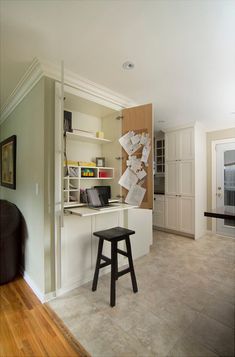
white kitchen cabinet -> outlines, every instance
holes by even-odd
[[[178,134],[179,136],[179,155],[178,159],[181,160],[190,160],[194,159],[194,128],[185,128],[187,129],[180,130]]]
[[[166,162],[165,191],[166,195],[176,195],[178,194],[186,196],[194,196],[194,160],[186,160],[184,161],[174,161]]]
[[[178,192],[178,188],[179,184],[178,183],[179,177],[178,172],[179,170],[177,161],[171,161],[165,163],[165,194],[170,195],[176,195]]]
[[[176,231],[191,234],[196,238],[200,237],[206,232],[206,222],[203,214],[206,207],[206,141],[205,130],[197,123],[192,127],[182,128],[172,130],[168,129],[165,134],[165,150],[166,154],[165,171],[165,228]]]
[[[182,232],[190,234],[194,234],[194,198],[192,197],[177,197],[178,205],[177,204],[178,218],[178,229],[181,233]]]
[[[189,197],[171,196],[165,196],[165,227],[172,230],[181,232],[189,234],[194,234],[194,198]]]
[[[165,136],[165,160],[168,161],[189,160],[194,158],[194,128],[186,128],[184,129],[171,131],[166,133]]]
[[[168,195],[170,196],[165,196],[165,227],[172,230],[177,231],[179,230],[178,219],[178,203],[177,196],[172,196]]]
[[[165,199],[164,195],[154,195],[154,201],[153,220],[153,226],[157,227],[161,227],[164,228],[165,226]]]
[[[178,131],[172,131],[165,134],[165,161],[176,161],[179,157],[180,153],[179,140],[179,135]]]

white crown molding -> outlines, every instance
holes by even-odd
[[[40,65],[38,60],[35,57],[34,59],[23,76],[22,77],[15,88],[10,95],[7,100],[2,107],[0,113],[0,124],[2,124],[16,107],[31,90],[38,81],[42,78],[43,74],[42,69]]]
[[[61,64],[52,63],[47,61],[41,60],[34,58],[32,62],[27,70],[7,100],[2,107],[0,113],[0,125],[4,122],[10,114],[38,82],[43,76],[51,78],[57,81],[61,81]],[[64,84],[80,90],[114,104],[121,109],[129,107],[136,105],[136,103],[129,99],[119,94],[114,92],[109,89],[79,76],[77,74],[65,69],[64,74]]]

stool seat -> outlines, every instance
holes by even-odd
[[[131,230],[121,227],[115,227],[113,228],[96,232],[93,233],[93,235],[97,236],[106,240],[111,241],[111,240],[120,238],[122,239],[126,236],[132,235],[135,234],[135,231]]]
[[[118,278],[125,274],[130,273],[132,282],[132,285],[134,293],[138,292],[138,289],[135,275],[133,262],[131,249],[130,238],[129,236],[135,234],[135,231],[131,230],[121,227],[115,227],[113,228],[100,231],[92,233],[99,238],[99,242],[98,249],[96,265],[93,281],[92,287],[92,291],[95,291],[97,288],[99,272],[99,269],[107,266],[111,264],[111,274],[110,297],[110,305],[111,307],[115,306],[116,300],[116,287],[115,283]],[[128,258],[129,267],[118,272],[118,253]],[[111,258],[106,257],[102,253],[104,240],[110,241],[111,245]],[[118,241],[124,240],[126,244],[126,251],[122,250],[118,248]]]

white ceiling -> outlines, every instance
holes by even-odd
[[[63,59],[67,68],[81,76],[105,86],[130,98],[140,104],[153,102],[155,107],[155,122],[158,128],[186,123],[197,120],[203,122],[209,130],[224,128],[235,127],[235,0],[220,0],[152,1],[148,0],[138,1],[106,1],[98,0],[94,1],[48,0],[6,1],[0,0],[1,38],[1,103],[3,104],[34,57],[57,62]],[[135,69],[131,71],[124,71],[121,64],[128,59],[135,63]],[[162,125],[157,122],[165,121]]]

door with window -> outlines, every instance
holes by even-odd
[[[216,207],[231,206],[235,206],[235,142],[231,142],[233,143],[219,144],[216,145]],[[216,232],[219,234],[230,236],[235,238],[235,222],[231,220],[223,219],[216,219]]]

